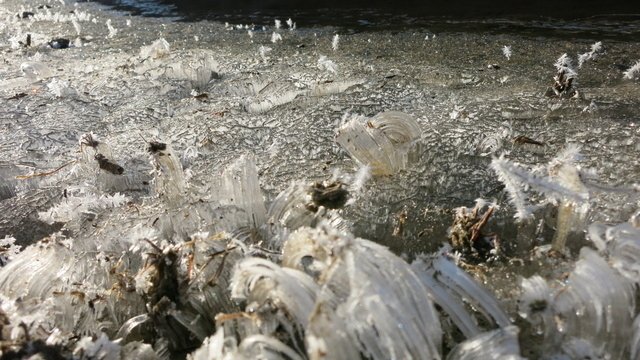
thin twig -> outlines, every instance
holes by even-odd
[[[494,207],[489,207],[488,209],[483,215],[479,222],[475,223],[471,228],[471,239],[470,237],[471,242],[475,242],[480,236],[482,228],[486,225],[494,210]]]
[[[16,179],[27,179],[35,177],[42,177],[50,175],[55,173],[67,166],[76,162],[76,159],[72,161],[67,163],[51,171],[40,173],[33,174],[29,175],[22,175],[16,176]]]

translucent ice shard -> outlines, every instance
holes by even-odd
[[[631,357],[629,357],[633,360],[637,360],[640,359],[640,315],[638,315],[635,319],[633,325],[633,336],[631,340]]]
[[[522,279],[521,284],[522,293],[518,303],[519,315],[525,319],[532,323],[539,323],[540,320],[547,321],[549,316],[547,315],[551,313],[552,297],[552,293],[550,288],[547,283],[542,277],[537,275],[526,279]]]
[[[428,292],[408,264],[385,248],[367,240],[358,239],[326,229],[325,234],[318,238],[319,245],[325,247],[328,256],[325,260],[327,267],[320,275],[322,289],[307,331],[307,346],[312,359],[348,359],[359,353],[372,359],[408,358],[439,359],[442,333],[439,321]]]
[[[51,70],[44,64],[40,62],[25,62],[21,64],[20,68],[24,75],[29,79],[33,81],[46,79],[52,76]]]
[[[220,77],[220,68],[218,62],[214,59],[213,54],[204,52],[197,55],[195,60],[173,64],[166,69],[165,75],[169,78],[188,81],[192,89],[196,91],[196,93],[205,91],[210,81]]]
[[[239,346],[233,334],[221,327],[214,335],[206,339],[200,348],[187,356],[187,360],[230,360],[234,359],[243,360],[257,359],[290,360],[302,360],[303,358],[292,349],[277,339],[272,337],[258,334],[247,337],[241,341]]]
[[[380,113],[369,120],[361,116],[354,116],[337,131],[336,141],[357,161],[362,164],[371,166],[373,175],[390,175],[406,167],[408,159],[407,155],[413,142],[420,138],[421,130],[416,120],[410,115],[394,111]]]
[[[603,224],[592,224],[589,228],[589,234],[591,239],[601,251],[607,250],[612,266],[629,280],[638,284],[640,281],[640,228],[636,227],[630,222],[611,226],[607,226]]]
[[[78,334],[96,335],[103,331],[113,331],[132,314],[142,310],[142,304],[135,294],[124,292],[118,292],[118,274],[110,274],[111,264],[105,254],[96,256],[95,244],[85,243],[76,239],[65,239],[58,236],[53,236],[28,247],[14,258],[9,264],[0,270],[0,293],[10,299],[20,299],[20,303],[28,304],[28,308],[36,305],[45,310],[44,318],[32,323],[35,328],[41,325],[52,331],[54,326],[67,334],[74,331]],[[120,300],[125,302],[116,308],[115,303]]]
[[[244,104],[244,109],[250,113],[264,113],[276,107],[292,102],[297,97],[303,94],[303,92],[298,90],[283,90],[277,92],[260,94],[253,99]]]
[[[47,84],[49,91],[55,96],[59,98],[68,97],[72,97],[77,94],[76,90],[69,86],[69,83],[63,80],[59,80],[54,78],[51,82]]]
[[[217,186],[212,187],[212,197],[222,206],[230,206],[240,209],[234,221],[236,228],[247,227],[257,229],[265,223],[267,218],[267,212],[264,203],[264,199],[260,187],[258,175],[258,170],[255,163],[255,157],[251,154],[245,154],[235,161],[224,170]],[[231,231],[236,229],[226,229]]]
[[[508,327],[486,332],[465,341],[456,346],[447,356],[447,360],[488,360],[492,359],[511,360],[520,360],[525,358],[520,356],[520,349],[518,341],[518,328],[515,326],[508,326]]]
[[[347,226],[336,210],[316,205],[313,200],[312,187],[301,182],[294,182],[286,189],[282,191],[270,205],[267,215],[267,229],[271,244],[275,248],[280,248],[288,233],[302,227],[313,227],[323,221],[328,221],[335,227],[343,229]]]
[[[498,301],[488,290],[478,283],[468,274],[442,255],[430,259],[425,257],[417,259],[411,266],[414,271],[431,294],[434,300],[451,318],[465,336],[470,337],[477,335],[480,331],[477,320],[471,316],[472,313],[467,306],[471,307],[482,314],[485,322],[496,326],[505,327],[511,324],[509,318]]]
[[[126,203],[129,199],[124,195],[117,193],[113,195],[97,195],[89,193],[81,193],[75,194],[68,193],[66,199],[46,211],[39,213],[39,218],[44,221],[50,224],[57,222],[67,222],[85,215],[92,216],[105,209],[119,207]]]
[[[164,57],[168,55],[170,51],[170,46],[168,42],[163,38],[161,38],[146,46],[142,46],[140,49],[140,57],[144,59],[150,58],[153,59],[158,59]]]
[[[169,144],[156,141],[151,141],[147,150],[151,153],[151,157],[155,172],[155,178],[154,178],[156,193],[165,200],[170,207],[179,205],[185,201],[185,195],[187,184],[182,166],[178,156]]]
[[[282,268],[278,265],[270,261],[258,258],[247,258],[239,263],[234,272],[231,283],[231,298],[244,300],[257,311],[256,316],[262,318],[261,323],[269,323],[274,322],[286,329],[292,339],[303,339],[304,330],[307,326],[309,318],[314,306],[319,287],[310,276],[300,271],[289,268]],[[271,307],[275,310],[264,310]],[[268,331],[265,335],[271,335]]]
[[[628,349],[628,339],[630,338],[633,315],[635,311],[635,294],[631,283],[611,269],[603,258],[594,251],[588,248],[583,248],[580,253],[580,260],[576,263],[576,267],[567,280],[568,286],[556,295],[553,305],[558,331],[566,337],[583,339],[591,343],[597,353],[605,353],[612,358],[619,359]]]

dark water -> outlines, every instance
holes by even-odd
[[[548,17],[566,19],[615,14],[640,14],[640,1],[565,0],[542,0],[538,1],[498,0],[403,0],[396,1],[378,0],[350,0],[346,1],[334,0],[309,0],[305,1],[293,0],[160,0],[153,1],[147,0],[138,1],[132,0],[102,0],[101,2],[129,9],[147,16],[158,16],[177,15],[193,19],[214,18],[228,14],[242,14],[250,15],[257,12],[266,15],[280,15],[306,13],[317,13],[330,22],[332,13],[339,17],[349,13],[355,16],[360,13],[372,12],[398,14],[408,14],[414,16],[465,18],[502,17]]]
[[[170,17],[183,21],[211,20],[239,24],[272,25],[275,17],[284,20],[291,18],[297,23],[298,28],[324,26],[333,26],[348,32],[389,30],[426,29],[435,33],[447,32],[517,33],[525,36],[542,37],[631,41],[640,38],[640,1],[559,1],[555,0],[531,1],[511,1],[507,0],[487,1],[460,0],[446,1],[442,0],[424,1],[404,0],[392,2],[378,0],[366,1],[361,0],[341,1],[332,0],[318,1],[275,0],[267,1],[243,0],[238,1],[220,0],[189,0],[185,1],[153,0],[97,0],[102,3],[135,15],[154,17]]]

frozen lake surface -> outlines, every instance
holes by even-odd
[[[0,1],[0,235],[6,247],[0,278],[2,309],[11,320],[14,351],[30,341],[45,339],[66,357],[72,350],[86,355],[96,347],[128,356],[136,350],[149,356],[186,356],[208,339],[199,356],[254,356],[258,350],[286,358],[372,357],[493,358],[497,353],[536,358],[626,358],[638,356],[640,321],[635,321],[640,243],[639,213],[640,137],[640,21],[632,17],[586,19],[578,21],[475,21],[387,22],[378,27],[354,19],[354,27],[310,25],[298,19],[230,18],[233,23],[136,17],[90,3],[43,2],[40,6],[13,0]],[[465,339],[475,337],[490,350],[482,356]],[[476,215],[459,207],[473,208],[480,197],[485,204]],[[344,326],[342,338],[329,331]],[[14,254],[10,238],[23,250]]]

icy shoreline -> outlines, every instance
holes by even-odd
[[[0,272],[3,312],[9,317],[7,353],[33,350],[37,340],[66,357],[87,358],[134,357],[137,351],[150,357],[184,356],[205,343],[192,358],[229,358],[267,353],[276,358],[402,357],[439,358],[450,352],[453,359],[504,356],[572,358],[579,355],[624,358],[638,353],[636,308],[639,199],[637,177],[640,172],[639,86],[633,67],[640,53],[638,42],[610,41],[599,50],[592,39],[564,40],[521,35],[415,31],[337,34],[333,28],[307,28],[302,24],[259,24],[252,26],[208,22],[182,23],[117,14],[95,4],[49,2],[49,10],[6,0],[0,3],[0,51],[4,59],[0,66],[0,238],[4,238],[8,264]],[[557,58],[564,53],[581,61],[576,82],[567,81],[574,69]],[[468,255],[480,235],[494,251]],[[479,196],[489,200],[477,210],[468,209]],[[481,262],[459,270],[472,255]],[[10,246],[9,236],[23,247],[20,253]],[[448,239],[456,249],[439,249]],[[474,337],[487,352],[474,348]],[[554,243],[553,252],[539,246]]]

